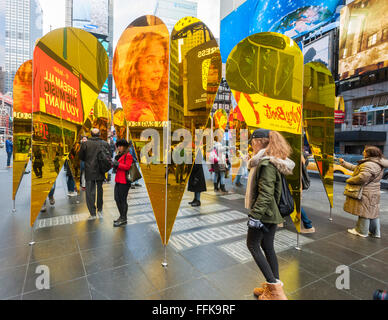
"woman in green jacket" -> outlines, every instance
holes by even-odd
[[[288,158],[292,151],[290,146],[280,133],[273,131],[258,129],[253,132],[250,141],[254,155],[248,162],[249,175],[245,199],[245,206],[249,211],[247,242],[247,246],[258,266],[266,279],[266,283],[264,283],[262,288],[254,288],[254,294],[261,300],[287,300],[283,290],[283,285],[279,278],[278,262],[274,248],[274,240],[277,224],[282,223],[283,219],[279,212],[278,205],[282,191],[281,174],[286,175],[290,175],[295,165],[293,161]]]

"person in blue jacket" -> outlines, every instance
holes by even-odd
[[[13,146],[12,137],[9,137],[6,141],[6,145],[7,161],[7,167],[10,168],[11,168],[10,162],[11,164],[11,159],[13,151]]]

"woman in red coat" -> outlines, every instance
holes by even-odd
[[[116,171],[115,182],[114,197],[117,206],[120,213],[120,217],[114,223],[114,227],[118,227],[127,224],[127,215],[128,207],[127,198],[129,190],[131,186],[130,182],[127,182],[126,177],[126,173],[130,168],[132,164],[133,160],[132,156],[129,152],[129,143],[125,139],[121,139],[116,142],[116,146],[118,150],[118,154],[116,155],[113,163],[113,167]]]

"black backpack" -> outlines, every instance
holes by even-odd
[[[279,173],[281,177],[282,189],[281,196],[278,205],[279,210],[282,217],[285,217],[290,215],[294,210],[294,201],[291,193],[286,179],[284,175],[280,173]]]
[[[101,144],[99,148],[99,150],[97,154],[97,159],[99,170],[102,174],[104,174],[109,171],[112,167],[112,160],[110,152],[110,150],[102,144]]]

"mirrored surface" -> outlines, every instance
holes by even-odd
[[[28,60],[20,66],[17,72],[16,72],[13,84],[13,164],[13,189],[12,198],[14,201],[27,165],[30,159],[31,151],[32,119],[32,60]]]
[[[226,66],[226,79],[231,89],[235,99],[251,133],[256,128],[260,128],[278,131],[286,138],[293,150],[291,158],[296,164],[292,175],[287,177],[296,204],[295,211],[291,216],[298,231],[300,230],[301,169],[300,165],[301,159],[302,126],[303,70],[303,55],[296,43],[286,36],[277,33],[265,32],[251,35],[235,46],[228,58]]]
[[[77,152],[72,150],[84,122],[87,118],[108,75],[108,58],[105,50],[97,39],[88,32],[74,28],[63,28],[52,31],[46,35],[37,43],[34,51],[33,68],[33,116],[32,163],[33,169],[31,191],[31,226],[40,212],[42,205],[52,189],[54,182],[68,155]],[[71,167],[72,171],[76,174],[78,164],[73,161]]]
[[[335,84],[331,73],[326,66],[319,62],[309,62],[304,67],[304,94],[303,117],[303,124],[310,149],[314,159],[309,160],[314,161],[325,189],[331,207],[333,207],[333,183],[334,145],[334,119],[335,95]]]

